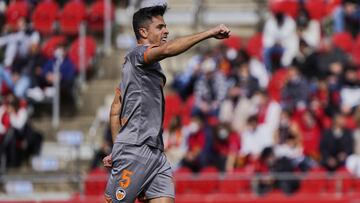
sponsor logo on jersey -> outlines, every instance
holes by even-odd
[[[126,197],[126,193],[125,190],[121,189],[123,188],[119,188],[116,190],[116,194],[115,195],[116,199],[120,201],[121,200],[122,200]]]

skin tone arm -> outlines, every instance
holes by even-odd
[[[121,92],[119,88],[116,88],[115,92],[115,96],[113,101],[111,105],[111,108],[109,117],[111,132],[113,142],[114,142],[119,131],[121,127],[120,115],[122,98],[121,97]]]
[[[149,64],[156,62],[169,57],[175,56],[184,52],[196,44],[206,39],[213,38],[220,39],[224,39],[230,37],[230,31],[225,25],[221,24],[221,25],[206,31],[196,34],[184,37],[181,37],[165,43],[159,46],[154,47],[147,50],[146,53],[147,56],[145,61]]]
[[[119,88],[116,88],[115,91],[115,96],[113,101],[111,105],[110,113],[109,117],[111,132],[113,143],[115,140],[117,135],[120,130],[121,126],[120,116],[121,108],[121,104],[122,100],[121,96],[121,92]],[[103,160],[104,167],[111,168],[112,166],[112,160],[111,155],[107,155]]]

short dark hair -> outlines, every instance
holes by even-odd
[[[162,4],[164,5],[159,5],[155,6],[142,8],[135,12],[133,16],[133,29],[137,40],[139,40],[141,37],[139,32],[139,28],[142,28],[147,27],[152,20],[152,17],[159,16],[163,16],[167,9],[167,4]]]

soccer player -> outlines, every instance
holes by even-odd
[[[203,40],[211,38],[222,39],[229,37],[230,31],[226,26],[221,25],[203,32],[169,41],[166,40],[169,32],[163,18],[167,8],[166,4],[139,9],[133,16],[133,27],[138,45],[126,55],[122,70],[123,76],[120,86],[115,92],[115,97],[111,108],[110,123],[113,135],[114,145],[111,155],[104,158],[104,165],[112,168],[105,193],[106,202],[122,202],[131,203],[137,199],[151,203],[174,203],[174,184],[170,165],[165,156],[162,135],[163,131],[162,127],[164,115],[164,99],[163,88],[167,80],[158,61],[182,53]]]

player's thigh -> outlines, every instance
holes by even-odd
[[[122,158],[118,160],[115,160],[112,171],[107,184],[105,195],[109,200],[110,197],[113,203],[120,202],[124,202],[128,203],[130,202],[134,202],[137,196],[140,192],[145,180],[146,175],[144,173],[145,164],[142,162],[141,158],[136,155],[139,149],[134,147],[130,148],[126,146],[122,146],[121,151],[116,156]]]
[[[174,199],[175,197],[175,189],[171,167],[169,163],[166,159],[165,155],[163,155],[157,160],[161,163],[159,167],[160,167],[154,177],[151,181],[144,189],[141,196],[140,195],[140,199],[144,200],[148,200],[155,201],[157,198],[159,201],[163,201],[169,199]]]

